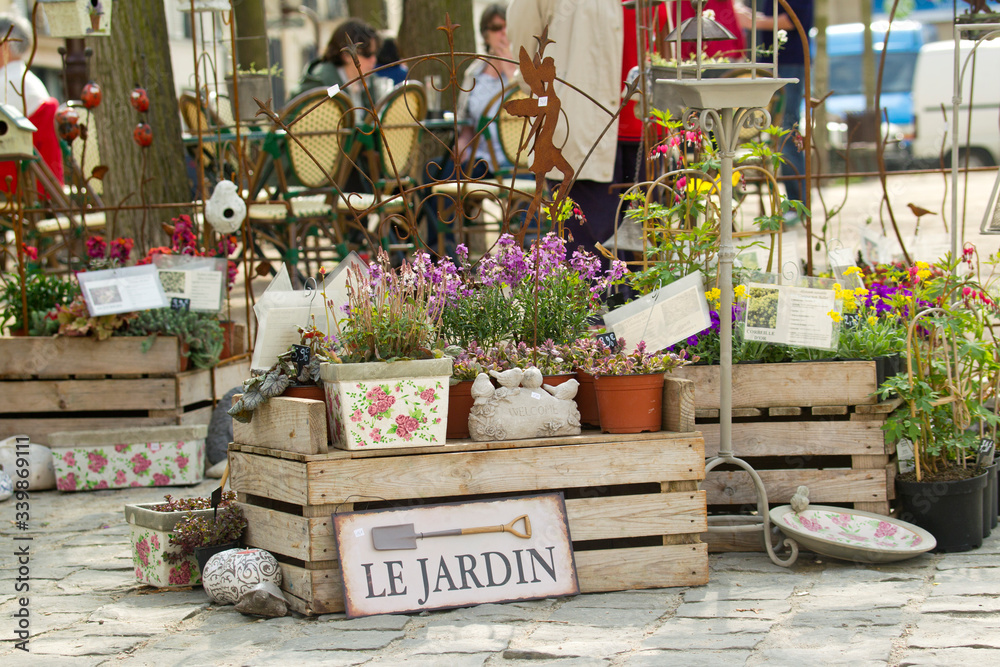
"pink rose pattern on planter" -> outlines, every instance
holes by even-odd
[[[151,486],[185,485],[199,483],[203,477],[205,446],[204,439],[161,443],[118,444],[100,447],[79,447],[66,450],[55,450],[54,457],[58,489],[62,491],[91,490]]]
[[[782,516],[783,523],[792,527],[804,529],[814,535],[834,541],[889,549],[908,550],[918,546],[924,541],[921,536],[905,528],[883,520],[845,513],[808,510],[803,513],[790,512]]]
[[[183,586],[196,585],[200,583],[200,575],[195,558],[191,556],[177,565],[171,565],[162,559],[165,552],[177,550],[169,545],[170,533],[132,525],[130,538],[135,576],[139,582],[158,587]]]
[[[384,447],[394,440],[399,440],[399,445],[428,444],[443,444],[448,392],[440,378],[385,380],[379,382],[357,382],[327,383],[327,407],[333,429],[331,435],[333,443],[350,443],[350,446],[362,448],[374,444]]]

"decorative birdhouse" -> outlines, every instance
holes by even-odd
[[[10,159],[11,157],[30,158],[34,156],[32,136],[37,129],[32,122],[25,117],[16,107],[6,104],[0,104],[0,159]]]
[[[197,12],[214,11],[230,11],[230,0],[177,0],[180,11],[190,12],[191,11]]]
[[[111,20],[113,0],[39,0],[45,13],[51,35],[55,37],[80,38],[91,36],[109,36],[111,29]]]

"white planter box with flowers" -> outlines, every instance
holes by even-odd
[[[164,558],[165,554],[180,552],[179,547],[171,546],[170,541],[175,525],[187,515],[187,511],[171,511],[165,512],[153,510],[156,504],[125,505],[125,518],[130,527],[130,542],[132,551],[135,576],[139,582],[161,588],[166,588],[196,585],[200,583],[200,572],[193,554],[174,564],[168,563]],[[193,510],[195,516],[213,517],[213,509]]]
[[[321,365],[321,375],[325,388],[331,440],[335,447],[348,450],[411,447],[441,445],[445,444],[449,393],[448,389],[452,363],[450,358],[434,359]]]

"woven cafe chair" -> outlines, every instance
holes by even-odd
[[[306,276],[310,274],[312,261],[321,261],[321,248],[317,238],[320,232],[331,240],[333,254],[339,258],[346,255],[345,239],[335,222],[333,200],[340,197],[347,159],[345,150],[354,126],[350,100],[343,92],[331,98],[325,89],[315,89],[301,94],[289,102],[279,115],[281,122],[290,129],[278,156],[274,158],[277,181],[277,202],[251,202],[248,208],[248,218],[255,238],[262,238],[279,251],[283,260],[294,266],[302,265]],[[312,248],[306,244],[310,238],[316,242]]]

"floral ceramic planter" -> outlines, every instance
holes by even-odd
[[[56,477],[56,487],[61,491],[96,490],[131,487],[187,485],[199,483],[203,478],[207,425],[192,426],[170,426],[54,433],[49,436]]]
[[[80,38],[99,35],[106,36],[110,34],[113,0],[40,0],[49,26],[49,32],[53,37]]]
[[[403,361],[386,363],[340,364],[322,364],[321,375],[325,388],[331,443],[336,447],[349,450],[444,445],[446,436],[451,358]]]
[[[152,510],[155,504],[125,505],[125,516],[130,528],[130,538],[135,576],[138,581],[155,587],[166,588],[197,585],[201,583],[201,576],[194,554],[175,564],[170,564],[163,558],[166,553],[178,552],[179,548],[171,546],[169,542],[175,525],[188,513],[184,511],[160,512]],[[211,518],[214,510],[194,510],[195,515]]]

